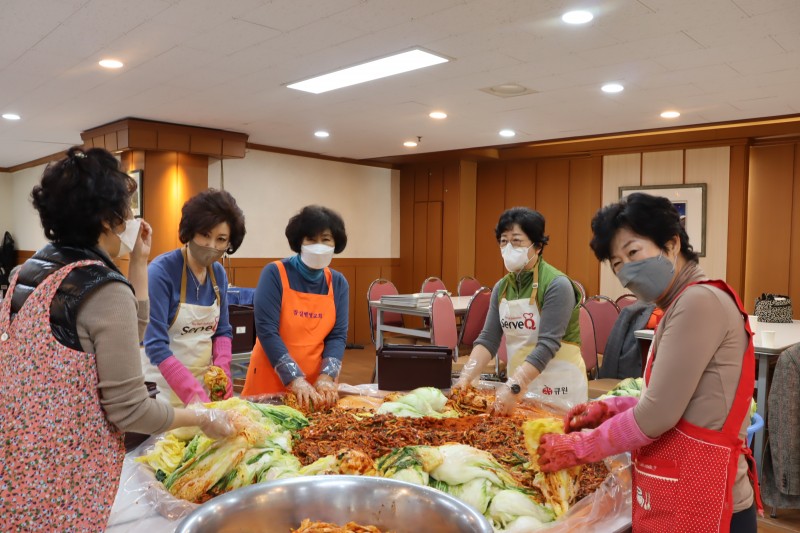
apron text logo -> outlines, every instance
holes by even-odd
[[[503,329],[522,330],[524,329],[533,331],[536,330],[536,325],[533,313],[523,313],[522,318],[501,319],[501,326]]]
[[[294,308],[293,312],[294,316],[303,317],[301,318],[322,319],[323,317],[323,313],[318,313],[314,312],[302,311]]]

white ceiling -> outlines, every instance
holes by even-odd
[[[121,118],[133,117],[225,129],[250,134],[250,142],[356,159],[509,143],[496,134],[502,127],[518,130],[513,143],[602,133],[800,113],[800,0],[113,0],[0,0],[0,113],[15,112],[23,117],[17,123],[0,119],[0,168],[21,164],[80,143],[80,132]],[[453,58],[449,63],[319,95],[286,89],[285,84],[416,46]],[[504,99],[479,90],[512,81],[538,92]],[[585,26],[569,26],[560,22],[561,13],[576,7],[591,9],[596,18]],[[126,64],[120,71],[106,71],[96,64],[103,57],[116,57]],[[602,94],[599,86],[612,80],[626,85],[624,93]],[[683,115],[672,122],[658,117],[667,108],[678,109]],[[434,121],[426,115],[437,108],[450,114],[446,121]],[[402,141],[422,135],[422,144],[413,150],[402,147]],[[322,128],[332,132],[328,139],[314,138],[313,131]]]

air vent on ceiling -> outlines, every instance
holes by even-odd
[[[480,90],[492,95],[505,98],[521,96],[535,93],[538,91],[526,87],[516,83],[506,83],[480,89]]]

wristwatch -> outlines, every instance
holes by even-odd
[[[517,394],[518,394],[521,392],[521,388],[519,384],[517,383],[515,383],[510,386],[510,388],[511,392],[516,395]]]

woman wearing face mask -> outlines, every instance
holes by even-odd
[[[229,398],[232,394],[230,367],[232,352],[232,330],[229,320],[227,300],[228,281],[223,266],[217,262],[226,252],[232,254],[240,247],[245,235],[245,223],[243,213],[230,193],[221,190],[209,189],[194,196],[183,205],[178,237],[185,246],[163,254],[152,261],[148,269],[151,302],[150,323],[146,333],[142,361],[146,377],[155,382],[175,406],[186,405],[194,401],[208,402],[209,398],[203,383],[205,374],[211,365],[220,367],[228,377],[228,387],[224,397]]]
[[[338,397],[336,384],[343,358],[348,327],[349,301],[349,285],[342,274],[328,267],[333,255],[343,251],[348,241],[343,220],[337,213],[325,207],[312,205],[305,207],[289,221],[285,233],[290,247],[297,255],[267,265],[263,270],[257,287],[254,301],[257,341],[252,354],[242,395],[282,392],[288,390],[296,394],[300,405],[329,406],[335,404]]]
[[[49,242],[11,276],[9,291],[0,308],[0,365],[3,382],[0,395],[0,514],[4,531],[27,531],[100,530],[105,526],[118,488],[124,455],[123,432],[157,433],[183,426],[198,426],[212,438],[221,438],[233,432],[224,411],[175,409],[165,402],[150,398],[144,383],[139,358],[139,344],[148,319],[147,260],[151,244],[151,228],[146,222],[132,219],[129,205],[136,184],[118,168],[118,161],[107,150],[71,148],[65,158],[48,166],[31,196]],[[122,275],[111,258],[130,253],[128,278]]]
[[[580,335],[578,316],[580,293],[568,277],[543,260],[542,252],[549,239],[544,233],[545,225],[544,217],[536,211],[521,206],[506,211],[501,215],[495,231],[505,266],[509,273],[494,285],[490,307],[484,327],[454,388],[464,388],[472,384],[497,351],[504,334],[508,353],[508,373],[511,377],[497,391],[494,413],[510,414],[526,390],[576,404],[587,400],[588,389],[585,366],[580,353]]]
[[[656,330],[644,375],[645,386],[640,399],[616,398],[579,405],[565,417],[566,435],[544,435],[541,439],[539,463],[544,471],[554,471],[626,451],[633,451],[633,531],[732,532],[756,532],[756,503],[761,509],[752,457],[745,441],[754,386],[755,360],[748,316],[735,292],[724,281],[708,279],[700,267],[678,213],[668,199],[636,193],[599,211],[592,221],[593,238],[590,245],[600,261],[607,260],[623,286],[641,300],[654,303],[665,312]]]

